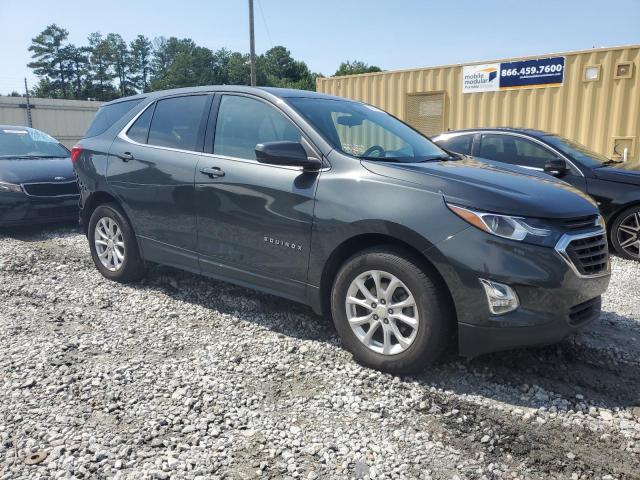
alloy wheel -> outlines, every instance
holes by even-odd
[[[640,212],[633,212],[621,221],[616,233],[619,246],[630,256],[640,259]]]
[[[125,257],[125,246],[121,228],[115,220],[109,217],[102,217],[96,224],[94,238],[94,243],[97,255],[100,261],[104,267],[111,271],[117,271],[123,264]]]
[[[348,323],[359,340],[372,351],[385,355],[395,355],[403,352],[409,348],[415,340],[420,323],[419,314],[415,298],[407,286],[398,278],[394,275],[380,270],[371,270],[361,274],[352,281],[348,289],[345,304]]]

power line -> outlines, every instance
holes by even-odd
[[[271,47],[273,48],[274,46],[270,33],[266,20],[262,6],[262,4],[261,0],[257,0],[257,1],[261,15],[263,22]]]

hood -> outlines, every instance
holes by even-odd
[[[73,167],[70,157],[62,158],[29,159],[19,158],[0,158],[0,181],[17,184],[41,182],[70,181],[75,179]],[[65,180],[60,179],[55,177],[61,177]]]
[[[628,162],[624,163],[619,163],[601,167],[593,170],[594,173],[597,178],[603,180],[631,184],[640,186],[640,162]]]
[[[567,218],[591,215],[597,213],[597,207],[594,201],[587,195],[566,183],[549,176],[518,167],[506,167],[469,157],[460,160],[436,162],[426,162],[409,164],[362,161],[364,167],[377,174],[419,184],[433,191],[439,192],[450,202],[490,212],[542,218]]]

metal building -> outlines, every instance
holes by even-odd
[[[430,137],[448,130],[496,126],[529,127],[553,132],[577,141],[608,157],[621,158],[626,153],[628,159],[640,159],[640,45],[624,46],[481,62],[317,79],[317,91],[364,101],[387,111],[407,122]]]
[[[102,103],[93,101],[35,98],[30,98],[32,126],[52,136],[68,147],[72,146],[81,138],[93,119],[96,112]],[[0,124],[28,126],[28,118],[25,97],[0,96]]]

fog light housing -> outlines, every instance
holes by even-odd
[[[519,307],[519,301],[515,290],[508,285],[497,282],[484,279],[480,279],[481,284],[483,285],[491,313],[495,315],[501,315],[513,311]]]

